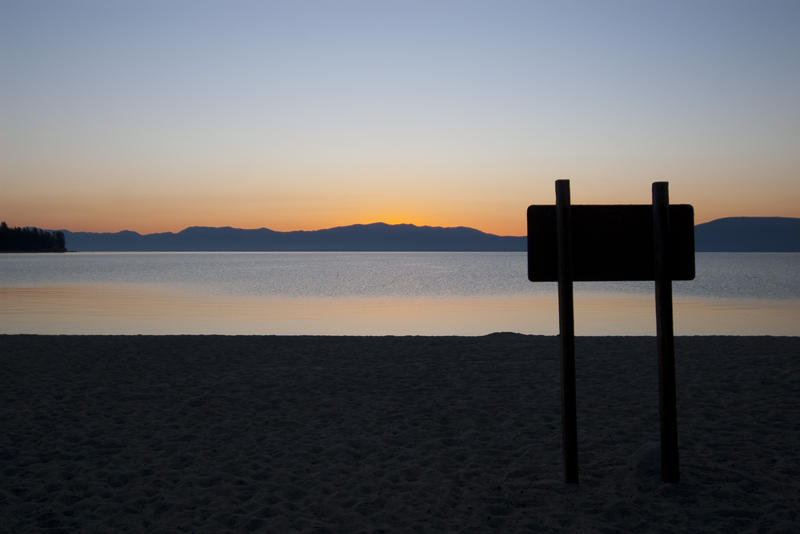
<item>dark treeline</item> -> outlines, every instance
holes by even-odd
[[[19,228],[21,227],[9,228],[4,221],[0,225],[0,252],[66,252],[64,233],[59,231],[54,232],[32,227]]]

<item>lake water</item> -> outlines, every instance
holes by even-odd
[[[546,334],[558,333],[556,284],[527,282],[525,253],[89,253],[0,255],[0,333],[253,334],[368,334],[480,335],[498,331]],[[697,253],[696,280],[674,283],[675,334],[741,334],[800,335],[800,254],[753,254]],[[575,283],[576,333],[580,335],[625,334],[655,334],[653,283]]]

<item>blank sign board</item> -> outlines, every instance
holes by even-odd
[[[653,207],[649,205],[571,205],[570,210],[571,227],[572,281],[634,281],[655,280],[653,240]],[[556,214],[556,207],[552,205],[531,205],[527,211],[528,233],[528,277],[530,281],[558,281]],[[669,236],[667,246],[667,276],[673,280],[691,280],[695,277],[693,209],[691,205],[669,205]]]

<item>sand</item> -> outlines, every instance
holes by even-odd
[[[496,334],[484,337],[440,337],[0,336],[0,532],[667,532],[798,532],[800,511],[800,338],[696,337],[677,338],[679,432],[682,481],[677,485],[661,483],[658,468],[657,378],[654,337],[578,338],[577,350],[580,486],[563,484],[560,433],[558,340],[554,337]]]

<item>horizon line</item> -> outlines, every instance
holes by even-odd
[[[126,232],[134,233],[142,236],[162,234],[178,234],[186,230],[193,228],[224,229],[231,229],[249,231],[266,230],[278,233],[313,232],[361,226],[383,225],[388,226],[408,226],[418,228],[447,229],[456,229],[460,228],[474,230],[488,235],[500,237],[526,237],[525,233],[518,235],[493,233],[474,226],[462,225],[449,226],[429,224],[420,224],[408,222],[390,223],[380,220],[367,223],[354,223],[308,229],[275,230],[266,226],[254,227],[240,227],[228,225],[217,226],[197,224],[185,226],[178,230],[167,230],[147,232],[142,232],[128,228],[114,231],[104,230],[73,230],[66,228],[47,228],[43,225],[23,225],[17,227],[24,228],[39,228],[49,231],[63,231],[74,233],[115,234]],[[766,216],[762,215],[740,215],[720,217],[701,222],[694,221],[695,227],[712,222],[728,219],[800,219],[800,217],[796,217],[777,215]],[[9,223],[8,227],[16,227]]]
[[[376,221],[367,223],[356,223],[339,225],[308,230],[299,229],[291,230],[275,230],[265,226],[250,228],[237,227],[228,225],[219,226],[199,225],[190,225],[176,231],[160,231],[143,233],[135,230],[125,229],[114,231],[69,230],[65,228],[55,229],[50,229],[47,231],[67,231],[73,233],[86,233],[113,234],[125,232],[131,232],[142,236],[162,234],[177,234],[192,228],[221,229],[231,229],[248,231],[267,230],[278,233],[313,232],[363,226],[385,225],[390,227],[399,226],[408,226],[416,228],[449,229],[465,229],[474,230],[489,235],[500,237],[525,237],[525,235],[504,235],[492,233],[475,227],[463,225],[449,226],[409,223],[405,222],[401,223],[389,223],[382,221]]]

